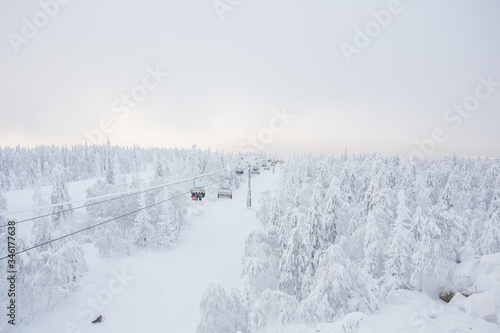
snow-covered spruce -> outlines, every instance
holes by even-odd
[[[106,146],[76,146],[71,149],[41,146],[32,149],[0,147],[0,211],[6,211],[9,205],[2,191],[35,187],[32,199],[35,207],[33,217],[54,213],[54,215],[33,221],[31,229],[22,229],[30,223],[22,224],[19,229],[28,230],[18,235],[17,243],[18,251],[43,243],[77,230],[83,229],[176,196],[189,190],[193,184],[186,183],[87,207],[86,210],[73,211],[67,184],[73,181],[98,177],[86,192],[86,204],[96,203],[95,197],[143,189],[147,185],[157,185],[188,178],[220,169],[227,165],[236,165],[238,156],[197,149],[196,145],[192,149],[126,148],[111,146],[109,142]],[[186,201],[181,198],[164,202],[146,210],[125,216],[104,225],[56,242],[47,244],[20,255],[17,262],[18,276],[18,288],[17,301],[23,310],[18,315],[19,322],[30,322],[39,311],[52,309],[82,287],[82,280],[88,269],[82,245],[91,242],[97,249],[100,256],[130,255],[142,250],[165,250],[175,245],[185,221],[186,211]],[[239,187],[241,179],[232,174],[223,173],[206,177],[202,180],[207,183],[226,177],[225,183],[233,188]],[[7,221],[6,216],[0,215],[0,221],[3,226]],[[0,285],[4,291],[6,280],[2,278]],[[1,228],[0,233],[5,240],[5,229]],[[56,204],[51,208],[42,208],[49,204]],[[142,178],[136,173],[142,171]]]
[[[243,260],[243,273],[247,280],[251,329],[258,329],[270,322],[304,322],[309,323],[334,322],[350,313],[376,311],[380,303],[399,289],[425,289],[427,279],[437,278],[445,282],[447,272],[465,258],[465,249],[471,258],[500,251],[500,161],[488,159],[459,159],[453,156],[431,161],[404,161],[397,156],[387,157],[374,153],[350,157],[345,154],[339,158],[307,155],[289,160],[285,166],[278,189],[265,195],[258,215],[262,229],[251,234],[247,240],[245,256]],[[451,277],[453,283],[443,283],[442,289],[459,289],[456,278]],[[470,294],[471,285],[463,286]]]
[[[201,302],[201,318],[198,326],[196,330],[197,333],[239,332],[244,333],[248,333],[248,311],[238,290],[233,288],[225,288],[217,283],[212,283],[207,289]]]

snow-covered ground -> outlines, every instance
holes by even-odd
[[[278,173],[264,172],[259,176],[252,178],[252,197],[253,210],[246,209],[247,184],[234,191],[232,200],[222,199],[215,201],[189,202],[191,213],[188,224],[183,230],[178,245],[173,249],[160,253],[149,252],[134,255],[100,259],[92,245],[86,245],[86,258],[89,264],[89,272],[86,277],[84,290],[74,295],[63,304],[54,308],[51,312],[39,312],[29,326],[16,326],[16,332],[23,333],[96,332],[193,332],[198,322],[200,302],[206,287],[212,282],[216,281],[227,286],[241,287],[241,258],[243,254],[245,239],[250,232],[258,226],[255,214],[257,210],[261,191],[275,187],[279,178]],[[89,322],[99,315],[103,315],[104,321],[99,325],[94,325]],[[69,188],[74,199],[79,197],[70,184]],[[21,200],[11,202],[24,203]]]
[[[271,323],[256,333],[345,333],[349,332],[370,333],[382,332],[387,333],[408,333],[427,332],[432,333],[455,332],[459,333],[472,332],[485,333],[492,332],[500,332],[500,253],[484,256],[480,259],[472,259],[457,265],[450,271],[446,284],[452,288],[456,294],[450,303],[446,303],[434,295],[430,295],[426,292],[422,292],[407,290],[398,290],[389,295],[387,299],[388,304],[382,304],[377,312],[369,315],[359,312],[349,313],[343,318],[333,323],[323,323],[313,326],[298,324],[284,326],[278,323]],[[466,297],[456,290],[460,290],[465,294],[471,296]]]
[[[398,296],[399,300],[392,304],[383,304],[377,313],[369,315],[357,312],[347,314],[344,318],[333,323],[322,323],[315,326],[309,326],[301,324],[283,326],[279,324],[269,325],[256,333],[345,333],[349,332],[364,333],[460,333],[470,332],[485,333],[500,332],[500,327],[479,317],[477,310],[485,307],[490,311],[498,311],[498,294],[496,300],[488,295],[480,295],[476,296],[480,301],[475,303],[474,299],[468,299],[460,295],[455,296],[456,300],[447,304],[437,298],[433,298],[423,293],[415,291],[400,291]],[[495,291],[490,293],[499,293]]]
[[[117,256],[101,259],[92,244],[84,245],[89,271],[85,277],[83,290],[74,294],[51,310],[38,312],[29,325],[18,325],[14,328],[10,327],[8,332],[31,333],[96,332],[116,333],[135,332],[169,332],[194,333],[200,317],[200,302],[207,286],[213,282],[219,282],[223,286],[243,289],[243,281],[241,277],[241,261],[244,251],[245,240],[251,231],[258,228],[258,221],[255,215],[258,209],[261,192],[276,188],[279,180],[279,172],[273,174],[269,171],[252,178],[253,210],[246,209],[247,183],[233,192],[233,199],[209,200],[194,203],[186,196],[189,212],[188,223],[183,229],[178,243],[174,248],[164,252],[140,252],[131,256]],[[500,332],[500,254],[486,255],[480,260],[471,260],[456,266],[449,274],[447,284],[475,294],[467,298],[459,294],[448,304],[425,292],[403,290],[394,292],[388,299],[389,304],[382,304],[375,314],[351,313],[334,323],[311,325],[296,324],[286,325],[271,322],[256,333],[293,333],[386,332]],[[20,209],[32,206],[32,190],[6,192],[11,209]],[[69,192],[74,200],[84,200],[86,188],[93,184],[94,179],[68,184]],[[99,326],[90,323],[100,314],[105,318]],[[19,226],[23,233],[29,233],[30,222]],[[20,219],[30,217],[31,212],[17,215]],[[48,196],[50,189],[45,187],[44,191]]]

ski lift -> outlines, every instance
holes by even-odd
[[[218,198],[227,198],[232,199],[232,190],[229,188],[220,188],[218,191]]]
[[[244,170],[240,168],[236,169],[236,174],[239,175],[243,175],[244,174]]]
[[[232,199],[232,191],[229,187],[229,178],[226,178],[227,187],[220,187],[218,191],[217,197],[220,198],[227,198]],[[223,186],[223,184],[220,185]]]
[[[260,175],[260,171],[259,167],[254,167],[253,166],[252,171],[251,173],[253,174]]]
[[[205,191],[203,188],[199,187],[196,187],[191,190],[191,196],[192,200],[197,201],[201,201],[205,196]]]
[[[201,201],[205,196],[205,192],[204,188],[200,187],[196,187],[195,180],[194,178],[193,183],[194,187],[192,188],[191,193],[191,197],[193,201]]]
[[[270,166],[266,165],[265,167],[264,165],[264,170],[270,170]]]

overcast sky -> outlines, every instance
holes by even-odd
[[[437,157],[455,152],[462,156],[500,156],[500,0],[439,0],[364,1],[302,0],[140,0],[59,0],[23,1],[5,0],[0,3],[0,145],[77,144],[84,141],[103,143],[107,135],[113,144],[170,147],[189,147],[195,142],[199,147],[230,151],[255,147],[282,154],[313,152],[340,153],[347,147],[352,154],[372,150],[405,156]]]

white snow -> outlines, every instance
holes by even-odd
[[[499,326],[477,317],[473,310],[463,311],[453,301],[447,304],[438,299],[430,297],[424,293],[413,291],[402,291],[408,304],[390,304],[382,305],[380,310],[376,314],[367,315],[363,313],[355,312],[348,314],[343,318],[333,323],[322,323],[315,326],[308,326],[301,324],[289,325],[282,327],[277,324],[268,326],[256,332],[259,333],[347,333],[351,332],[362,333],[414,333],[475,332],[481,333],[500,332]],[[488,309],[490,304],[486,302],[478,301]]]
[[[100,259],[92,245],[86,244],[86,258],[89,264],[89,270],[83,291],[71,297],[63,304],[54,308],[51,312],[39,312],[29,326],[22,325],[16,328],[17,333],[100,332],[112,333],[135,332],[193,332],[198,322],[200,301],[207,286],[212,282],[216,281],[226,286],[242,287],[243,283],[240,277],[242,258],[246,236],[258,226],[255,214],[258,208],[260,194],[264,189],[276,187],[279,177],[278,173],[265,172],[258,176],[252,178],[252,201],[253,209],[246,209],[247,184],[233,193],[233,199],[222,199],[215,201],[189,202],[191,213],[188,226],[183,229],[177,247],[162,253],[142,253],[131,256],[123,256]],[[90,318],[95,319],[101,313],[105,320],[99,325],[90,324]],[[117,272],[126,278],[122,283],[116,276]],[[71,192],[72,198],[78,198],[78,193]],[[92,311],[92,304],[100,310]],[[216,192],[215,186],[209,189]]]
[[[163,252],[141,252],[128,256],[116,256],[100,258],[93,244],[83,244],[89,269],[84,278],[82,290],[73,294],[49,311],[39,311],[28,325],[19,323],[14,327],[8,326],[6,332],[27,333],[98,332],[115,333],[138,332],[167,332],[194,333],[200,318],[200,302],[208,286],[215,282],[224,287],[238,288],[244,296],[244,282],[241,275],[245,241],[251,232],[260,226],[255,215],[259,206],[259,200],[263,191],[277,188],[280,174],[266,171],[252,178],[253,210],[246,209],[247,183],[233,191],[233,199],[210,199],[200,202],[194,202],[186,195],[189,214],[176,246]],[[374,313],[352,312],[344,315],[332,323],[319,323],[315,325],[306,325],[299,323],[283,324],[274,319],[254,333],[271,333],[424,332],[500,332],[500,253],[483,256],[475,260],[471,247],[464,246],[460,252],[461,263],[453,266],[445,281],[424,280],[433,288],[423,288],[423,292],[408,290],[392,291]],[[32,206],[33,189],[5,192],[10,209],[24,209]],[[85,200],[86,189],[94,183],[93,179],[68,184],[68,190],[73,200]],[[440,282],[456,294],[449,304],[442,302],[432,291]],[[265,293],[271,301],[261,305],[267,314],[278,310],[281,294]],[[33,223],[29,222],[18,226],[21,234],[29,234]],[[100,314],[105,318],[99,325],[90,322]],[[15,215],[19,219],[32,217],[30,212]],[[50,186],[41,189],[45,197],[50,196]],[[339,269],[326,275],[334,278]],[[296,306],[282,306],[295,312]],[[213,192],[218,189],[214,186],[206,189]],[[324,271],[334,265],[325,264]],[[23,307],[20,303],[18,310],[22,311]],[[359,263],[348,263],[353,267]],[[459,293],[472,294],[467,297]]]

